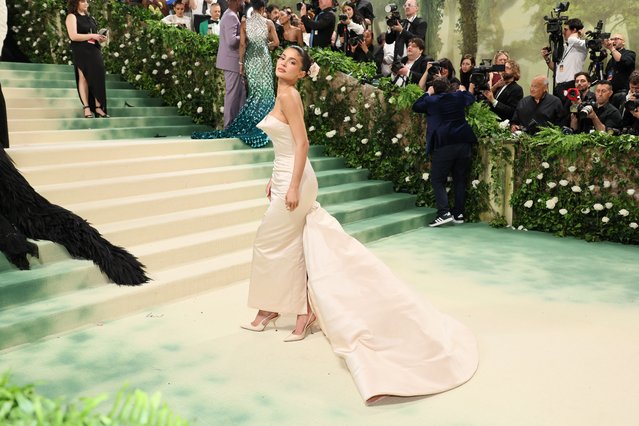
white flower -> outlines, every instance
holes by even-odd
[[[326,97],[325,96],[321,96],[320,99],[321,101],[325,101],[326,99]]]
[[[403,135],[401,133],[397,133],[395,137],[398,139],[402,139]]]
[[[363,125],[359,123],[356,124],[357,129],[362,129]]]
[[[368,143],[368,139],[366,138],[362,139],[361,142],[362,144],[366,144]]]
[[[632,189],[627,189],[627,191],[626,191],[628,195],[633,196],[635,193],[635,189],[630,188]]]
[[[358,130],[354,127],[350,127],[349,131],[353,133],[357,131]]]
[[[353,107],[351,107],[349,110],[351,114],[354,114],[358,111]]]
[[[394,137],[395,138],[391,138],[393,139],[391,140],[393,144],[397,144],[398,140],[398,139]]]
[[[636,222],[633,222],[629,224],[629,227],[633,229],[637,229],[639,226]]]
[[[187,93],[187,98],[190,99],[192,99],[192,95],[189,93],[188,95]]]
[[[219,113],[224,113],[224,106],[220,106],[219,111],[221,112]]]
[[[196,111],[197,111],[198,115],[199,114],[203,112],[203,108],[202,107],[198,107]]]
[[[567,214],[568,211],[565,209],[563,208],[559,210],[559,212],[562,216],[563,215]]]
[[[145,59],[144,57],[142,60],[143,63],[146,63],[147,61],[146,57]]]
[[[532,200],[528,200],[524,203],[524,207],[529,208],[531,208],[533,206],[533,202]]]
[[[161,59],[165,60],[169,57],[165,54],[162,54],[161,57]]]
[[[198,61],[197,60],[194,64],[196,67],[200,65],[200,62]]]
[[[563,179],[559,181],[559,183],[560,185],[565,187],[566,186],[567,186],[569,182],[567,180]]]
[[[575,172],[577,168],[574,166],[569,166],[568,169],[569,172],[573,173]]]
[[[345,92],[346,91],[346,87],[344,86],[343,85],[340,89],[341,92]]]
[[[625,209],[621,209],[618,214],[622,216],[625,217],[629,215],[629,211]]]
[[[547,185],[550,189],[551,187],[551,189],[556,187],[556,183],[554,182],[548,182]]]
[[[173,61],[172,64],[172,66],[176,66],[177,65],[177,61]]]
[[[405,181],[406,182],[410,182],[411,179],[410,176],[406,176]]]
[[[152,72],[153,75],[157,75],[158,71],[157,69],[154,69]]]
[[[526,179],[525,183],[528,184],[532,183],[532,179]]]
[[[118,52],[114,52],[113,55],[113,56],[117,58],[118,56],[119,58],[119,53]]]
[[[345,118],[344,116],[344,122],[350,122],[351,120],[350,116],[346,116]]]
[[[499,123],[499,128],[504,129],[510,128],[509,127],[510,123],[508,119],[505,120]]]
[[[425,182],[426,181],[429,179],[429,173],[424,173],[422,174],[422,178]]]
[[[322,115],[322,117],[327,118],[329,116],[328,112],[324,112]]]
[[[609,202],[605,203],[606,210],[607,209],[611,209],[613,207],[613,203]]]
[[[382,154],[381,151],[377,151],[376,153],[375,151],[375,156],[377,157],[381,157]]]
[[[139,74],[138,73],[135,77],[135,80],[138,81],[140,80],[142,76]]]
[[[541,173],[537,175],[536,178],[539,180],[543,179],[543,173]]]
[[[320,69],[320,68],[318,64],[316,63],[312,63],[307,73],[309,77],[311,77],[314,81],[319,73]]]
[[[155,43],[155,39],[153,37],[149,42],[151,43],[149,44],[154,44]]]
[[[327,131],[326,136],[327,138],[331,138],[334,137],[337,132],[336,130],[332,130],[328,132]]]
[[[374,92],[370,94],[370,98],[375,98],[375,93]]]
[[[593,156],[592,161],[593,159],[593,163],[599,163],[601,159],[600,158],[599,156]]]
[[[579,185],[575,185],[571,187],[571,190],[576,193],[582,192],[582,190]]]
[[[365,103],[364,106],[365,109],[369,109],[370,107],[371,106],[367,103]]]
[[[182,107],[182,101],[180,101],[177,103],[177,107],[180,108]]]
[[[196,87],[195,89],[194,87],[194,92],[197,93],[201,90],[200,89]]]
[[[593,205],[594,210],[598,211],[602,211],[604,208],[603,204],[597,203]]]
[[[313,104],[311,104],[307,107],[312,110],[313,109],[315,108],[315,105]]]
[[[129,59],[125,59],[124,64],[127,65],[129,64]]]
[[[325,78],[327,81],[331,81],[333,78],[331,75],[327,75]]]
[[[319,116],[322,113],[320,108],[318,106],[314,111],[315,115]]]
[[[582,209],[581,212],[584,214],[588,214],[590,211],[590,209],[588,208],[584,208],[586,209]]]
[[[309,132],[311,132],[315,130],[315,127],[314,126],[310,126],[308,129]]]
[[[475,190],[480,182],[479,180],[473,180],[471,183],[474,189],[475,187]]]
[[[166,91],[167,90],[163,89],[160,91],[161,95],[164,95]]]
[[[162,66],[161,65],[161,62],[158,61],[154,64],[158,67]]]
[[[549,163],[545,162],[542,162],[541,165],[544,169],[548,169],[550,167]]]
[[[606,216],[605,216],[603,217],[602,217],[601,221],[604,223],[608,223],[610,219]]]
[[[594,191],[595,187],[595,185],[589,185],[588,188],[590,191]]]
[[[167,69],[165,69],[164,72],[165,75],[169,74],[170,71]]]
[[[188,70],[187,73],[188,76],[191,76],[192,74],[192,70]]]
[[[603,183],[603,187],[605,188],[609,188],[611,186],[611,182],[607,180],[604,180]]]
[[[394,104],[395,100],[392,96],[390,99],[389,97],[388,103],[390,104]]]
[[[407,145],[404,149],[406,153],[410,153],[411,151],[410,147],[408,146]]]
[[[557,200],[556,202],[554,198],[553,199],[547,200],[546,203],[546,207],[549,209],[554,209],[555,205],[556,207]]]

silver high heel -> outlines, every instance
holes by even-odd
[[[241,328],[248,330],[257,332],[261,332],[272,322],[275,329],[277,330],[276,321],[280,316],[277,312],[268,316],[264,319],[257,325],[253,325],[252,323],[244,324],[240,325]]]
[[[310,314],[314,316],[313,317],[309,322],[307,322],[301,334],[297,334],[291,333],[288,337],[284,339],[284,342],[290,342],[299,341],[305,339],[310,331],[311,334],[313,334],[313,328],[316,322],[317,318],[314,314]]]

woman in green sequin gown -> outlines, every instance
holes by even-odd
[[[244,73],[248,82],[248,96],[246,102],[235,119],[225,129],[206,132],[193,132],[192,139],[201,139],[238,138],[248,145],[254,148],[264,147],[269,141],[268,136],[256,126],[273,108],[275,99],[272,62],[269,50],[277,47],[279,43],[274,25],[271,21],[263,16],[265,8],[263,0],[252,1],[253,11],[242,23],[240,47],[240,62],[244,64]]]

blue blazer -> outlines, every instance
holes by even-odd
[[[473,95],[465,91],[458,91],[450,93],[443,93],[430,96],[427,92],[414,103],[412,108],[414,112],[427,114],[426,154],[430,153],[442,146],[463,143],[473,144],[477,142],[476,136],[465,118],[465,108],[473,103],[474,99]]]

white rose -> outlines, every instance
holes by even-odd
[[[337,132],[335,131],[337,130],[332,130],[326,133],[326,135],[327,138],[331,138],[334,137]]]
[[[560,185],[565,187],[566,186],[567,186],[569,182],[567,180],[563,179],[559,181],[559,183]]]
[[[362,139],[361,142],[362,144],[366,144],[368,143],[368,139],[366,138]]]
[[[365,109],[369,109],[370,107],[371,106],[367,103],[365,103],[364,106]]]
[[[537,175],[536,178],[539,180],[543,179],[543,173],[541,173]]]
[[[471,183],[474,189],[475,187],[475,190],[480,182],[479,180],[473,180]]]
[[[322,113],[320,108],[315,108],[314,113],[319,116]]]
[[[425,182],[426,181],[429,179],[429,173],[423,173],[422,178]]]
[[[584,214],[588,214],[590,212],[589,208],[584,208],[586,209],[582,209],[581,212]]]
[[[589,185],[588,188],[590,191],[594,191],[595,187],[595,185]]]
[[[533,206],[533,202],[532,200],[528,200],[524,203],[524,207],[529,208],[531,208]]]
[[[119,53],[118,52],[114,52],[113,55],[113,56],[117,58],[118,56],[119,58]]]
[[[393,144],[397,144],[398,140],[398,139],[394,137],[395,138],[391,138],[393,139],[391,140]]]
[[[187,98],[190,99],[192,99],[192,95],[189,93],[188,95],[187,93]]]
[[[635,229],[637,229],[639,226],[636,222],[633,222],[629,224],[630,228]]]
[[[164,95],[166,91],[165,89],[162,89],[160,93],[162,94],[160,95]]]
[[[142,63],[146,63],[147,61],[146,57],[145,59],[144,57],[142,60]]]
[[[152,72],[153,75],[157,75],[158,71],[157,69],[154,69]]]
[[[551,199],[546,201],[546,207],[549,209],[554,209],[554,208],[556,205],[556,203],[554,199]]]
[[[545,162],[542,162],[541,165],[544,169],[548,169],[550,167],[549,163]]]
[[[397,133],[395,137],[398,139],[402,139],[403,135],[401,133]]]
[[[200,65],[200,62],[195,62],[194,64],[196,67]]]
[[[192,74],[192,70],[188,70],[187,73],[188,76],[191,76]]]
[[[577,168],[574,166],[569,166],[568,168],[569,172],[573,173],[575,172]]]
[[[525,183],[528,184],[532,183],[532,179],[526,179]]]
[[[142,76],[139,74],[138,73],[135,77],[135,80],[138,81],[140,80]]]
[[[410,153],[411,151],[410,147],[408,146],[407,145],[404,149],[406,153]]]
[[[505,129],[509,128],[510,124],[509,120],[507,119],[499,123],[499,128],[504,129]]]
[[[629,211],[625,209],[621,209],[618,214],[622,216],[625,217],[629,215]]]
[[[405,181],[406,182],[410,182],[411,179],[410,176],[406,176]]]
[[[219,109],[220,113],[223,113],[224,111],[224,107],[222,106],[221,105]]]
[[[603,204],[597,203],[593,205],[594,210],[598,211],[602,211],[604,208]]]
[[[315,81],[320,71],[320,67],[317,63],[313,63],[310,67],[308,73],[309,76]]]
[[[346,122],[350,122],[351,120],[350,116],[346,116],[343,121]]]
[[[161,59],[166,60],[168,57],[166,54],[162,54]]]
[[[315,127],[314,126],[310,126],[308,129],[309,132],[311,132],[315,130]]]
[[[354,127],[350,127],[349,131],[353,133],[357,131],[358,130]]]
[[[341,92],[345,92],[346,91],[346,87],[344,86],[343,85],[340,89]]]
[[[195,87],[197,88],[194,88],[194,92],[197,93],[199,92],[199,88]]]
[[[357,123],[356,126],[358,129],[362,129],[363,125],[359,123]]]
[[[627,191],[626,191],[628,195],[633,196],[635,193],[635,189],[630,188],[632,189],[627,189]]]
[[[601,221],[604,223],[608,223],[610,219],[606,216],[605,216],[603,217],[602,217]]]
[[[562,216],[563,215],[567,214],[568,211],[565,209],[563,208],[559,210],[559,212]]]
[[[548,182],[547,185],[550,189],[551,187],[551,189],[556,187],[556,183],[554,182]]]
[[[331,81],[333,78],[331,75],[327,75],[325,78],[327,81]]]
[[[611,186],[611,182],[607,180],[604,180],[603,183],[603,187],[605,188],[609,188]]]
[[[375,156],[377,157],[381,157],[382,154],[381,151],[377,151],[376,153],[375,151]]]
[[[180,101],[177,103],[177,107],[180,108],[182,107],[182,101]]]
[[[611,209],[613,207],[613,203],[609,202],[605,203],[606,210],[607,209]]]
[[[198,107],[196,111],[198,112],[196,113],[200,113],[199,114],[203,112],[203,108],[202,107]]]
[[[388,103],[390,104],[394,104],[395,100],[392,96],[390,99],[389,97]]]
[[[351,114],[354,114],[358,111],[353,107],[351,107],[349,110]]]
[[[581,188],[579,187],[581,186],[576,185],[571,187],[571,190],[576,193],[582,192]]]
[[[166,68],[164,72],[165,76],[167,73],[168,75],[170,71],[167,69]]]
[[[311,109],[311,110],[315,108],[315,106],[316,105],[313,104],[309,105],[309,109]]]
[[[322,115],[322,117],[327,118],[329,116],[328,112],[324,112]]]

